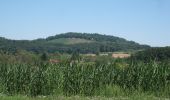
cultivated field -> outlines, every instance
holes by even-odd
[[[109,64],[104,62],[94,63],[81,63],[77,62],[54,64],[43,63],[31,65],[23,64],[0,64],[0,89],[1,93],[9,95],[17,95],[40,96],[56,95],[73,96],[77,95],[84,96],[95,96],[114,97],[118,97],[122,96],[126,98],[132,95],[136,92],[137,93],[150,93],[156,97],[165,97],[165,98],[169,97],[170,86],[168,76],[169,78],[170,73],[169,69],[169,65],[166,63],[149,62],[149,64],[142,63],[136,62],[130,62],[126,64],[126,62],[119,61],[115,61]]]
[[[126,58],[130,57],[130,54],[120,53],[113,53],[112,56],[114,58]]]
[[[131,56],[129,54],[121,53],[115,53],[111,55],[105,55],[105,53],[93,56],[95,54],[83,54],[73,53],[73,55],[56,53],[57,54],[45,54],[39,55],[32,53],[24,51],[20,51],[17,55],[10,54],[6,54],[2,53],[0,57],[0,97],[5,100],[9,100],[12,98],[17,100],[24,99],[28,100],[41,99],[47,100],[56,99],[60,99],[64,100],[67,99],[74,100],[72,99],[83,100],[93,99],[95,100],[102,99],[106,100],[119,99],[125,99],[129,100],[144,99],[155,100],[166,99],[170,98],[170,63],[167,59],[168,57],[167,52],[161,54],[160,58],[156,60],[150,58],[151,56],[146,52],[140,52],[138,54]],[[143,55],[145,59],[140,59]],[[158,50],[155,55],[158,55]]]

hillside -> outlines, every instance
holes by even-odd
[[[75,38],[61,38],[57,39],[54,39],[47,42],[49,43],[62,44],[68,45],[75,44],[89,43],[96,42],[94,41],[85,39]]]
[[[133,41],[129,41],[125,39],[113,36],[107,35],[95,34],[81,33],[77,33],[69,32],[69,33],[54,35],[56,36],[51,36],[45,39],[38,39],[30,41],[26,40],[11,40],[3,38],[0,38],[0,50],[8,51],[10,52],[14,52],[18,50],[19,49],[23,49],[29,51],[38,52],[36,53],[47,52],[53,53],[56,52],[67,53],[71,53],[75,51],[77,51],[81,53],[89,53],[106,52],[125,51],[133,50],[137,50],[149,48],[151,47],[147,45],[141,45]]]

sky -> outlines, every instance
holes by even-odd
[[[170,0],[0,0],[0,37],[5,37],[11,39],[18,39],[16,40],[25,39],[30,40],[39,38],[43,38],[54,35],[62,33],[71,32],[76,32],[97,33],[116,36],[124,38],[128,40],[132,40],[142,44],[147,44],[153,46],[170,46]]]

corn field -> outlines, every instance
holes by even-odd
[[[99,94],[104,91],[110,87],[118,86],[124,91],[128,90],[129,93],[136,91],[151,92],[158,96],[163,96],[170,97],[170,64],[165,62],[164,63],[156,62],[152,61],[148,63],[138,62],[132,61],[126,64],[123,64],[115,61],[109,64],[91,64],[69,63],[53,64],[43,63],[30,65],[26,64],[0,64],[0,92],[6,94],[11,95],[15,95],[17,94],[33,96],[42,95],[49,95],[53,94],[70,96],[74,95],[93,96]]]

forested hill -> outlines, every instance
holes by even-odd
[[[53,36],[51,36],[45,39],[38,39],[30,41],[26,40],[11,40],[3,38],[0,38],[0,50],[11,52],[14,52],[20,49],[31,51],[39,53],[44,52],[48,52],[52,53],[56,52],[67,53],[71,53],[76,51],[82,53],[88,53],[107,52],[122,51],[137,50],[149,48],[151,47],[147,45],[141,45],[133,41],[128,41],[125,39],[113,36],[107,35],[96,34],[82,33],[78,33],[70,32],[68,33],[60,34]]]

